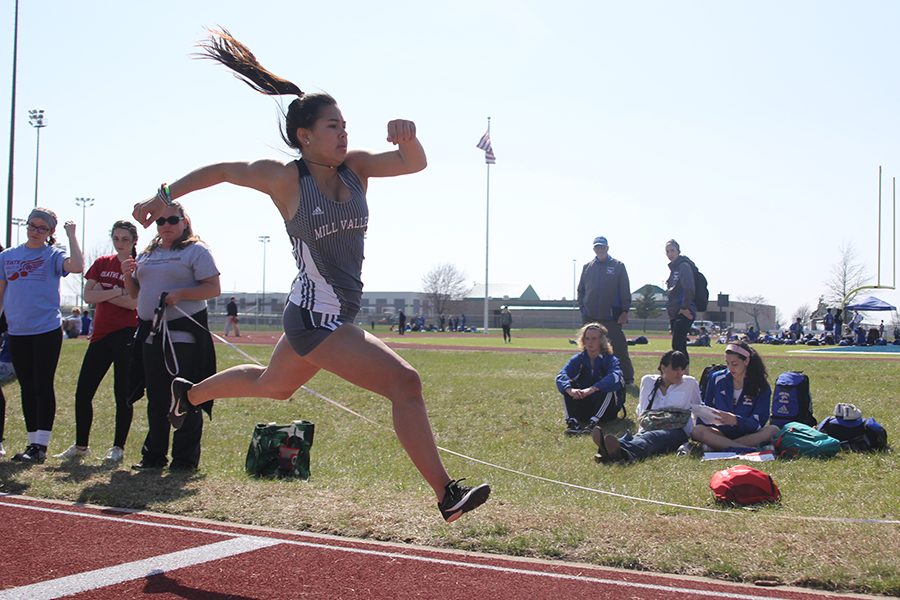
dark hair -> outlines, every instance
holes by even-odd
[[[671,239],[666,242],[665,246],[673,246],[676,251],[680,253],[680,247],[679,243],[675,240]]]
[[[743,340],[736,340],[728,343],[736,345],[749,352],[751,358],[747,359],[738,353],[726,350],[726,355],[731,354],[747,362],[746,373],[744,380],[744,391],[747,396],[756,396],[763,389],[768,386],[767,378],[768,376],[766,368],[760,356],[750,344]]]
[[[49,208],[36,206],[33,210],[41,211],[45,212],[54,218],[58,223],[58,218],[55,212]],[[49,246],[54,246],[56,243],[56,238],[54,237],[52,232],[55,231],[55,227],[53,227],[49,236],[46,243]]]
[[[193,233],[190,219],[186,214],[182,205],[178,201],[173,201],[170,205],[178,209],[179,213],[184,219],[185,225],[185,229],[181,237],[174,242],[171,249],[176,250],[180,250],[194,243],[201,241],[199,237]],[[149,245],[143,250],[142,254],[147,254],[161,246],[161,239],[158,233],[151,241]]]
[[[197,56],[216,61],[234,71],[236,77],[260,93],[276,96],[285,95],[294,95],[298,97],[290,103],[287,113],[283,115],[284,119],[284,129],[280,134],[287,145],[302,152],[302,147],[296,135],[297,128],[312,128],[324,107],[337,105],[335,99],[326,93],[306,94],[295,84],[272,73],[262,66],[248,47],[234,38],[227,29],[222,28],[217,30],[210,29],[208,39],[198,44],[202,51]]]
[[[116,229],[122,229],[128,231],[133,239],[133,243],[131,253],[132,258],[136,258],[137,255],[136,250],[136,245],[138,238],[138,232],[136,226],[129,221],[123,220],[119,220],[114,223],[110,231],[111,238]]]
[[[689,364],[689,357],[683,352],[676,350],[670,350],[664,353],[660,359],[659,368],[666,366],[675,369],[686,369]]]

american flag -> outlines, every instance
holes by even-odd
[[[489,133],[486,132],[481,138],[477,145],[478,148],[484,150],[485,154],[485,160],[486,164],[496,164],[495,156],[491,144]]]

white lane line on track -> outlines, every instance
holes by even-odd
[[[242,536],[228,540],[136,561],[0,591],[0,600],[49,600],[143,578],[228,557],[279,544],[279,540]]]
[[[92,514],[61,509],[27,505],[0,501],[1,506],[100,520],[192,532],[226,536],[237,539],[249,539],[256,542],[267,541],[272,545],[285,544],[324,550],[422,562],[457,567],[574,581],[695,595],[740,600],[776,600],[787,597],[774,595],[775,589],[763,595],[733,593],[716,590],[710,591],[694,588],[626,581],[582,575],[575,575],[446,559],[396,552],[329,544],[322,542],[310,542],[278,538],[265,538],[221,530],[183,525],[142,521],[135,519]],[[39,596],[5,596],[4,594],[24,589],[30,586],[0,591],[0,600],[11,598],[31,599]],[[826,597],[813,590],[791,590],[792,594],[807,594],[811,596]],[[642,574],[642,576],[657,577],[665,580],[665,575]],[[710,581],[710,585],[722,586],[727,584]],[[513,560],[498,556],[497,561]],[[61,579],[42,582],[49,585]],[[98,583],[95,587],[106,585]]]

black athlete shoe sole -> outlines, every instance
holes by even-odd
[[[469,490],[457,504],[457,508],[452,512],[441,510],[443,516],[446,522],[452,523],[465,513],[479,507],[487,501],[491,492],[490,484],[482,484]]]

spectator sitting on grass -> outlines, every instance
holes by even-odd
[[[637,434],[626,433],[618,438],[611,434],[604,434],[600,426],[595,427],[590,435],[599,448],[594,460],[601,463],[620,462],[630,462],[647,458],[654,455],[674,452],[688,440],[693,427],[691,408],[701,403],[699,386],[695,378],[684,374],[688,364],[688,357],[680,351],[670,350],[661,357],[657,375],[645,375],[641,380],[639,401],[637,412],[640,424]]]
[[[568,435],[590,434],[591,430],[600,422],[615,418],[618,408],[617,397],[624,388],[624,378],[617,359],[614,355],[604,326],[596,322],[590,322],[581,327],[576,335],[576,343],[582,351],[571,358],[558,374],[556,384],[563,397],[563,406],[567,428],[564,432]]]
[[[705,327],[701,327],[698,337],[694,340],[686,344],[689,346],[702,346],[706,347],[710,346],[710,337]]]
[[[726,369],[713,373],[707,386],[704,404],[713,408],[714,422],[698,421],[692,432],[692,438],[716,451],[734,447],[754,447],[770,443],[779,430],[775,425],[765,425],[770,418],[771,400],[771,389],[767,380],[767,371],[759,354],[747,342],[740,341],[727,344],[725,355]]]
[[[80,335],[82,327],[81,318],[81,312],[79,308],[75,307],[71,309],[71,314],[63,320],[63,329],[68,339],[72,339],[76,338]]]

